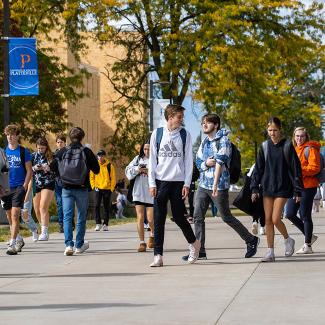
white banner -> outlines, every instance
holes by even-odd
[[[166,126],[166,121],[164,115],[164,111],[167,105],[170,104],[170,100],[168,99],[154,99],[153,104],[153,130],[159,127],[163,127]]]

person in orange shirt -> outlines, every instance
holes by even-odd
[[[298,254],[313,254],[312,245],[318,238],[313,233],[313,229],[312,212],[313,200],[319,186],[319,182],[316,176],[320,171],[321,166],[320,155],[320,143],[316,141],[311,141],[305,127],[297,127],[294,131],[292,140],[301,164],[304,188],[302,192],[301,202],[296,202],[292,199],[288,200],[285,212],[286,216],[305,236],[305,242],[301,249],[296,252]],[[298,209],[300,214],[300,218],[297,217]]]

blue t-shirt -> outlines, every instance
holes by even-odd
[[[25,148],[25,161],[22,165],[20,154],[20,147],[18,144],[18,147],[14,150],[12,150],[8,147],[6,147],[5,152],[8,160],[9,166],[9,184],[11,188],[22,186],[24,183],[26,174],[25,173],[24,165],[23,164],[29,161],[31,161],[31,156],[29,151]]]

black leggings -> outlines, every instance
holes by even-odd
[[[288,219],[305,235],[305,243],[311,243],[311,240],[313,232],[312,211],[313,200],[315,195],[317,191],[317,187],[313,188],[308,188],[303,190],[302,193],[301,201],[297,203],[292,198],[288,200],[285,210],[285,214]],[[300,215],[300,219],[296,216],[299,209]]]

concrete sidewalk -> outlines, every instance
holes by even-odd
[[[32,243],[31,238],[26,239],[26,246],[18,256],[6,256],[4,242],[0,246],[0,298],[0,324],[43,324],[183,324],[306,324],[310,322],[317,324],[325,324],[325,210],[314,216],[315,232],[320,238],[314,245],[315,254],[306,256],[283,257],[284,252],[283,241],[280,236],[276,236],[276,263],[259,263],[266,250],[266,239],[263,235],[257,256],[250,259],[244,259],[245,245],[237,234],[219,219],[209,218],[207,222],[207,248],[208,260],[189,265],[181,260],[181,256],[187,253],[187,245],[180,231],[174,223],[168,221],[166,227],[164,268],[149,268],[153,258],[152,250],[146,253],[137,253],[136,249],[138,244],[135,224],[112,227],[109,232],[88,232],[86,236],[90,243],[90,248],[84,255],[68,257],[63,255],[64,246],[62,233],[51,235],[49,242]],[[290,234],[296,239],[296,250],[303,244],[303,237],[290,223],[286,221]],[[239,217],[250,229],[251,221],[250,217]]]

